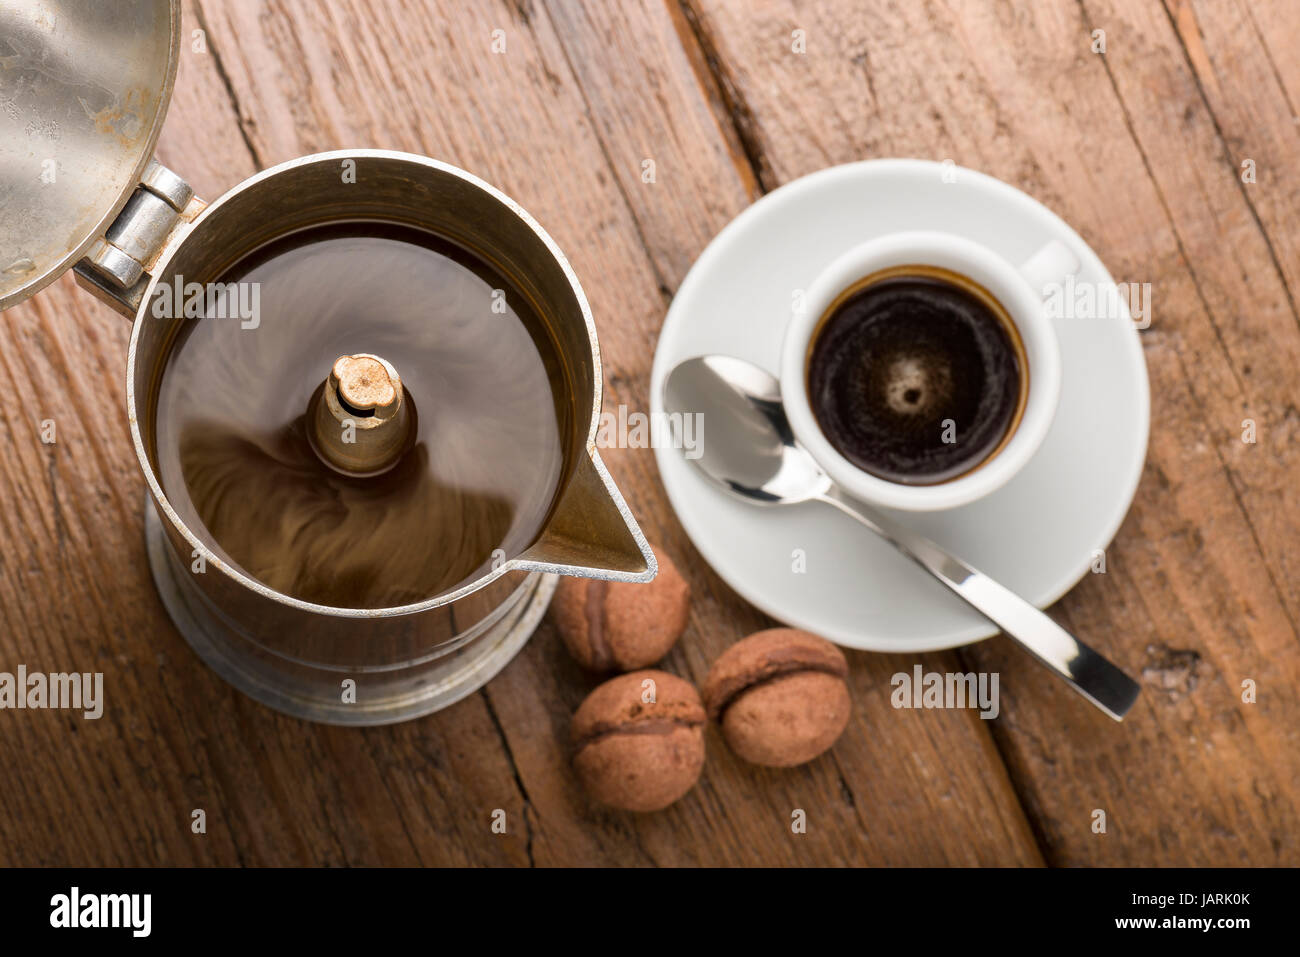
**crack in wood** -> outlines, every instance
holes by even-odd
[[[504,754],[509,764],[523,804],[522,815],[524,822],[526,840],[525,849],[530,868],[537,866],[534,855],[534,827],[530,816],[535,810],[503,725],[492,701],[489,689],[485,686],[478,693],[482,698],[491,721],[500,738]]]
[[[710,84],[706,85],[697,69],[696,73],[710,105],[721,104],[725,112],[725,122],[719,127],[734,134],[734,143],[739,145],[746,167],[739,170],[744,178],[757,185],[763,192],[769,192],[780,185],[768,160],[758,134],[758,122],[738,86],[730,76],[714,40],[704,24],[704,17],[689,0],[666,0],[672,15],[673,9],[679,11],[698,55],[691,57],[692,62],[703,62],[709,74]],[[681,45],[690,54],[686,32],[680,28],[678,17],[672,17]]]
[[[215,68],[229,98],[235,115],[237,128],[255,166],[259,171],[266,168],[245,125],[245,114],[211,31],[208,27],[201,0],[193,0],[196,17],[204,34],[213,58]]]

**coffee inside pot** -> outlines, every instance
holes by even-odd
[[[531,303],[487,262],[427,231],[380,222],[341,222],[295,232],[261,247],[221,277],[201,314],[178,325],[153,406],[158,467],[163,488],[176,512],[222,557],[271,588],[304,601],[336,607],[383,608],[417,603],[455,589],[528,548],[544,526],[567,468],[575,411],[554,340]],[[326,381],[337,361],[360,354],[361,373],[387,381],[390,368],[400,380],[390,401],[403,403],[401,420],[380,426],[400,431],[391,461],[337,464],[328,452],[363,449],[375,416],[340,396],[330,406],[342,415],[327,415],[324,392],[335,398],[339,383]],[[175,308],[176,296],[165,286],[154,302]]]

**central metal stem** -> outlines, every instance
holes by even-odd
[[[323,385],[313,397],[309,417],[312,443],[319,456],[332,467],[344,473],[361,476],[378,474],[392,467],[413,442],[415,435],[415,412],[395,368],[382,357],[360,353],[338,357]]]

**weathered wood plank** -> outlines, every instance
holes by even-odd
[[[431,722],[360,732],[312,726],[277,715],[228,688],[194,656],[170,624],[153,590],[144,555],[141,511],[144,495],[123,410],[128,323],[65,280],[0,318],[0,374],[16,393],[39,398],[0,425],[8,451],[0,468],[0,537],[0,663],[11,672],[20,662],[35,671],[104,671],[105,716],[94,722],[52,711],[7,711],[0,746],[0,856],[5,864],[527,863],[523,840],[488,840],[491,808],[501,807],[518,820],[523,807],[503,742],[484,700],[475,696]],[[184,53],[159,157],[211,198],[257,168],[238,130],[215,55],[235,39],[209,35],[208,54]],[[57,424],[57,444],[41,445],[38,424],[49,417]],[[206,810],[207,834],[191,833],[191,810]],[[185,33],[200,20],[187,4]]]
[[[832,163],[878,155],[949,157],[1019,184],[1072,221],[1120,277],[1156,283],[1155,326],[1144,335],[1155,401],[1151,456],[1135,508],[1108,557],[1108,574],[1087,579],[1055,612],[1146,679],[1143,705],[1123,727],[1096,717],[1000,638],[965,654],[969,666],[1004,673],[997,743],[1052,861],[1067,863],[1296,863],[1298,759],[1295,542],[1296,368],[1294,111],[1300,79],[1290,55],[1300,23],[1288,5],[1062,3],[1025,9],[959,3],[949,12],[888,3],[800,6],[720,0],[536,5],[208,3],[185,14],[207,32],[208,54],[187,53],[159,157],[211,198],[257,168],[314,150],[361,144],[410,149],[456,162],[503,186],[548,225],[584,278],[603,333],[609,403],[645,409],[652,347],[667,300],[703,244],[761,190]],[[757,772],[738,763],[714,733],[702,786],[666,814],[634,818],[590,806],[566,770],[566,717],[591,684],[564,656],[549,625],[488,690],[437,716],[389,730],[322,729],[277,716],[234,693],[198,663],[168,623],[151,589],[141,543],[139,482],[121,404],[126,324],[65,281],[0,320],[0,373],[43,407],[0,424],[11,452],[0,466],[0,660],[47,670],[105,670],[110,705],[98,723],[45,712],[12,713],[0,746],[0,843],[5,863],[1037,863],[1039,853],[990,735],[969,713],[897,712],[887,705],[888,675],[912,660],[854,655],[855,720],[832,756],[790,773]],[[647,450],[608,450],[611,466],[650,535],[679,558],[697,593],[690,628],[666,667],[697,680],[725,644],[766,622],[704,567],[669,511]],[[1088,51],[1089,30],[1107,29],[1105,61]],[[957,655],[922,656],[928,670],[963,667]],[[808,835],[788,833],[793,808],[809,811]],[[58,445],[39,444],[40,419],[58,422]],[[189,811],[207,809],[208,835],[190,834]],[[1257,159],[1257,185],[1235,179],[1243,158]],[[1243,677],[1259,682],[1259,704],[1239,702]],[[506,809],[510,833],[491,835],[488,815]],[[1240,421],[1258,422],[1260,443],[1242,445]],[[1089,829],[1095,807],[1111,817],[1107,836]],[[790,51],[792,30],[807,30],[808,53]],[[505,30],[506,53],[491,54],[491,30]]]
[[[652,346],[666,298],[705,241],[747,202],[752,193],[682,48],[674,19],[660,5],[632,5],[619,10],[490,6],[473,12],[397,3],[380,5],[227,6],[208,11],[215,28],[243,39],[225,63],[253,147],[265,163],[310,151],[371,140],[428,153],[484,174],[516,197],[551,230],[583,277],[601,327],[610,402],[644,410]],[[910,773],[882,780],[872,772],[887,760],[869,727],[879,716],[885,663],[865,660],[857,673],[864,711],[832,759],[788,775],[762,774],[735,764],[715,738],[706,779],[697,793],[663,815],[638,819],[592,808],[567,771],[566,718],[592,684],[566,660],[548,626],[486,694],[500,720],[528,799],[528,835],[537,863],[827,861],[1034,862],[1038,855],[990,739],[967,715],[952,716],[943,730],[900,731],[891,748],[915,753]],[[681,557],[697,589],[692,627],[668,666],[698,679],[721,647],[764,622],[711,576],[686,544],[659,489],[648,450],[610,450],[607,459],[650,535]],[[796,841],[789,834],[790,812],[803,806],[819,823]],[[505,30],[505,54],[491,54],[492,30]],[[956,840],[975,820],[986,833],[966,843]],[[294,104],[294,124],[274,122],[284,103]],[[641,181],[646,158],[656,161],[655,183]],[[854,808],[855,792],[873,797],[870,806]],[[290,60],[305,67],[286,70],[276,65]],[[629,61],[630,42],[645,54]]]
[[[101,644],[89,635],[110,630],[119,660],[103,663],[117,705],[103,721],[75,729],[87,747],[65,762],[121,796],[113,803],[42,778],[3,795],[16,816],[0,823],[0,836],[13,862],[593,863],[704,862],[1034,863],[1039,856],[988,733],[964,713],[879,736],[872,731],[888,717],[886,663],[864,657],[853,663],[858,716],[835,756],[788,774],[760,773],[736,763],[715,736],[707,778],[693,795],[665,815],[637,819],[590,807],[566,771],[566,717],[590,685],[561,654],[549,626],[489,691],[431,718],[395,729],[364,731],[318,728],[274,715],[229,690],[197,662],[167,624],[151,591],[140,542],[140,487],[118,403],[127,328],[64,284],[40,302],[5,316],[5,356],[42,356],[9,372],[72,406],[57,451],[70,457],[66,485],[47,488],[46,448],[17,435],[21,453],[0,474],[26,508],[4,514],[31,567],[48,580],[84,576],[92,597],[69,607],[57,592],[24,604],[11,575],[0,586],[0,611],[20,624],[5,659],[39,662],[44,641],[68,642],[74,659]],[[411,149],[457,162],[504,186],[552,229],[587,282],[604,334],[612,402],[643,408],[653,341],[668,294],[707,238],[747,202],[753,190],[678,38],[681,23],[655,4],[599,13],[575,30],[574,11],[500,5],[471,13],[459,5],[395,4],[205,4],[193,11],[210,49],[185,61],[160,157],[212,197],[253,169],[315,150],[359,143]],[[682,559],[698,594],[690,633],[668,667],[698,678],[721,647],[764,622],[710,574],[686,544],[658,488],[648,450],[611,450],[608,458],[648,530]],[[23,734],[0,743],[3,764],[67,749],[45,715],[28,715]],[[617,44],[655,38],[631,73],[654,71],[655,94],[636,110]],[[631,197],[644,159],[654,155],[667,189]],[[794,807],[809,811],[809,833],[795,839],[788,828]],[[208,810],[209,835],[189,834],[189,809]],[[511,833],[491,835],[490,813],[505,808]],[[491,30],[506,30],[507,53],[490,53]],[[64,821],[69,813],[87,822],[73,841]],[[80,493],[81,485],[106,488],[99,498]]]
[[[1294,190],[1294,155],[1276,147],[1294,134],[1272,88],[1249,88],[1269,103],[1245,105],[1247,87],[1220,83],[1211,114],[1160,4],[1058,4],[1010,7],[832,3],[809,9],[721,0],[690,0],[690,7],[777,183],[832,163],[879,155],[919,155],[978,167],[1025,189],[1067,218],[1101,254],[1118,278],[1155,284],[1155,324],[1144,336],[1152,383],[1154,424],[1147,472],[1133,511],[1108,555],[1108,574],[1091,577],[1059,604],[1061,618],[1144,678],[1147,692],[1129,721],[1117,728],[1091,714],[1001,639],[970,649],[967,661],[1003,673],[1004,704],[997,735],[1053,863],[1295,863],[1299,754],[1296,748],[1294,576],[1289,576],[1300,514],[1281,494],[1295,468],[1293,368],[1300,345],[1284,285],[1215,126],[1228,108],[1261,123],[1274,175],[1289,182],[1255,201],[1286,204]],[[1235,76],[1238,60],[1261,52],[1242,27],[1234,53],[1209,42],[1225,74]],[[1255,447],[1242,444],[1241,421],[1256,418],[1263,437]],[[1112,826],[1104,837],[1090,828],[1093,808],[1106,809]],[[1240,681],[1259,681],[1259,704],[1241,702]],[[1091,52],[1092,29],[1106,30],[1106,57]],[[791,53],[791,32],[806,30],[807,53]],[[1206,3],[1231,24],[1239,10]]]

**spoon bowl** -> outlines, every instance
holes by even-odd
[[[742,498],[762,504],[792,504],[817,498],[829,491],[832,482],[804,449],[796,444],[783,409],[778,381],[753,364],[727,356],[716,355],[691,358],[676,366],[665,383],[665,405],[668,410],[706,410],[707,440],[700,445],[704,452],[695,464],[708,476]]]

